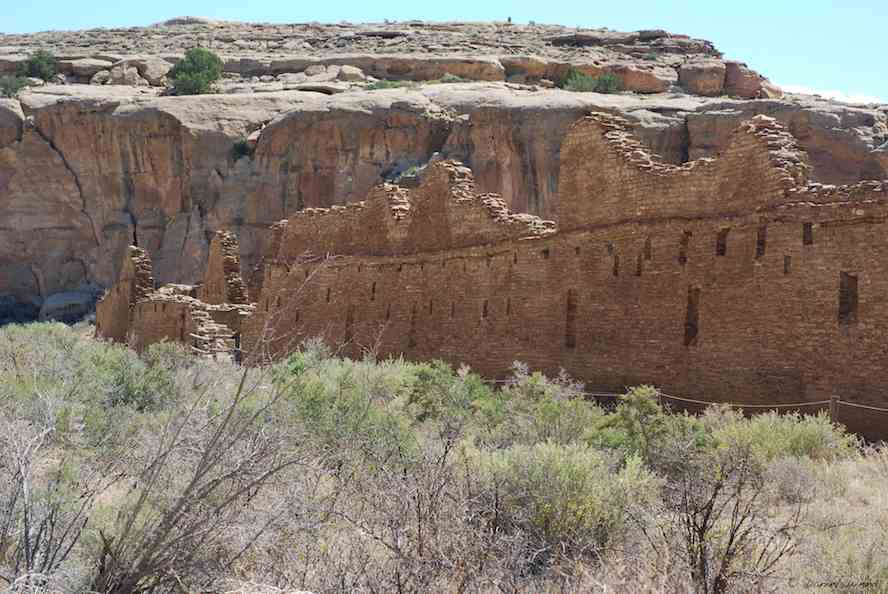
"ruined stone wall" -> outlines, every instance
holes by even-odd
[[[304,339],[320,336],[355,357],[369,350],[380,356],[402,355],[415,360],[443,359],[490,376],[505,376],[515,360],[553,374],[563,368],[595,390],[619,391],[625,387],[649,382],[670,393],[713,401],[773,404],[818,401],[837,395],[850,402],[888,404],[888,369],[884,357],[888,324],[888,256],[888,186],[873,181],[846,187],[805,185],[805,156],[772,120],[758,119],[740,129],[730,150],[719,160],[666,169],[630,144],[617,125],[597,115],[578,124],[564,144],[575,147],[562,158],[562,189],[578,193],[560,196],[565,230],[538,233],[543,221],[528,221],[522,233],[488,234],[499,239],[470,245],[440,239],[440,232],[405,240],[401,247],[384,253],[337,250],[335,238],[324,249],[341,257],[311,263],[283,257],[267,265],[257,311],[245,324],[245,346],[257,358],[287,354]],[[426,199],[440,209],[428,218],[447,229],[460,227],[460,217],[478,210],[446,211],[443,197],[428,180],[417,195],[406,194],[408,231]],[[842,420],[854,429],[874,435],[879,419],[849,409]],[[615,178],[603,174],[602,162],[615,163]],[[484,196],[466,196],[466,201],[481,204]]]
[[[654,218],[685,217],[691,218],[740,213],[782,202],[785,190],[806,183],[808,175],[807,159],[790,134],[775,120],[759,115],[737,128],[725,152],[717,159],[702,159],[679,166],[664,163],[644,149],[639,141],[628,132],[628,123],[621,118],[603,113],[595,113],[575,123],[569,131],[562,146],[559,186],[560,190],[558,220],[560,229],[564,231],[617,222],[647,220]]]
[[[192,303],[193,299],[181,296],[179,300],[169,299],[150,299],[139,302],[134,307],[132,324],[134,340],[133,346],[138,352],[150,345],[163,341],[176,342],[184,344],[191,344],[190,335],[196,331],[192,315]]]
[[[246,288],[238,272],[237,241],[231,233],[219,232],[213,242],[206,282],[201,286],[167,284],[155,290],[150,259],[144,250],[131,246],[122,266],[121,280],[107,292],[97,307],[96,335],[119,342],[130,342],[135,349],[140,351],[152,344],[164,341],[175,342],[192,346],[202,352],[208,351],[229,350],[237,344],[242,322],[254,309],[247,302]]]
[[[453,161],[435,160],[424,170],[419,187],[410,189],[390,184],[384,184],[374,189],[365,201],[351,205],[326,209],[308,209],[289,219],[275,259],[279,261],[295,261],[310,253],[316,256],[337,255],[386,255],[450,249],[498,242],[512,237],[540,235],[554,232],[554,224],[529,215],[511,213],[497,194],[477,195],[471,170]]]
[[[198,293],[198,298],[202,301],[209,304],[218,304],[222,303],[243,304],[248,302],[247,288],[242,279],[240,273],[239,245],[236,237],[233,233],[226,231],[217,231],[210,246],[207,267],[203,282]]]
[[[154,290],[154,282],[150,258],[144,250],[131,246],[123,263],[119,281],[107,291],[96,307],[96,331],[97,335],[119,342],[127,342],[133,305]]]
[[[833,393],[854,402],[888,403],[881,387],[888,383],[884,354],[888,323],[888,243],[883,238],[887,214],[885,206],[819,205],[801,203],[758,214],[707,221],[672,220],[648,225],[622,224],[602,229],[408,257],[353,257],[330,263],[278,267],[268,276],[270,287],[249,323],[252,349],[265,323],[276,330],[272,350],[281,353],[294,349],[302,339],[321,336],[334,345],[349,345],[345,352],[357,356],[364,349],[421,360],[440,358],[457,365],[465,363],[484,375],[503,376],[516,359],[552,374],[564,368],[594,389],[618,391],[629,385],[652,383],[675,395],[748,403],[788,403],[828,399]]]

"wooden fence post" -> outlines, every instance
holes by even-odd
[[[829,407],[829,411],[830,419],[833,424],[837,424],[838,420],[838,405],[840,401],[838,395],[832,395],[830,398]]]

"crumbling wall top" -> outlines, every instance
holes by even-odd
[[[325,209],[307,209],[293,215],[283,233],[277,259],[288,262],[296,261],[310,253],[316,255],[392,255],[436,251],[485,244],[512,238],[546,235],[555,232],[554,223],[529,215],[511,213],[499,195],[477,193],[471,169],[454,161],[435,159],[425,167],[418,187],[408,188],[389,183],[377,185],[363,202],[346,206],[336,206]]]
[[[620,117],[605,113],[594,113],[572,124],[562,144],[559,178],[559,227],[564,231],[634,220],[674,217],[695,218],[750,211],[785,201],[787,192],[807,183],[809,172],[807,156],[790,133],[773,118],[761,115],[743,123],[735,130],[728,146],[718,157],[700,159],[680,165],[666,163],[646,149],[629,130],[628,122]]]
[[[198,295],[201,300],[211,304],[224,303],[246,304],[249,300],[247,289],[240,272],[239,244],[236,236],[228,231],[221,230],[217,232],[212,241],[210,247],[206,274],[203,284],[198,291]]]

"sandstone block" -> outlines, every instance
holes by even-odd
[[[16,141],[21,137],[24,120],[24,116],[19,102],[13,99],[0,98],[0,149]]]
[[[112,62],[93,58],[81,58],[83,59],[65,60],[59,60],[58,65],[60,72],[80,78],[89,79],[102,70],[108,70],[113,64]]]
[[[726,67],[723,62],[715,60],[701,60],[683,63],[679,70],[679,81],[682,87],[690,93],[703,96],[718,96],[723,94],[725,86],[726,72]]]
[[[110,81],[111,77],[111,72],[108,70],[101,70],[94,75],[90,80],[90,84],[97,85],[102,85],[106,84]]]
[[[726,69],[725,90],[728,95],[744,98],[780,98],[784,95],[781,89],[743,63],[734,61],[725,62]]]
[[[166,82],[166,76],[173,66],[170,62],[160,58],[152,56],[140,56],[127,58],[119,62],[112,67],[112,72],[116,67],[133,68],[136,70],[138,76],[146,81],[150,86],[165,86]],[[137,81],[135,84],[140,85]]]
[[[366,77],[361,69],[350,65],[342,65],[339,69],[337,76],[338,80],[351,82],[362,81],[366,80]]]
[[[116,85],[139,86],[149,86],[148,81],[141,77],[138,70],[135,66],[124,61],[114,65],[109,72],[109,77],[108,84]]]

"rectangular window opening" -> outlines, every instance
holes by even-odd
[[[640,254],[637,256],[635,276],[639,277],[642,276],[643,270],[643,256],[644,255]]]
[[[792,257],[789,255],[785,255],[784,258],[784,265],[783,270],[784,274],[789,274],[791,273],[792,261]]]
[[[652,260],[652,241],[650,237],[646,238],[643,250],[643,256],[645,260]]]
[[[482,319],[486,319],[488,316],[489,311],[488,310],[488,300],[484,300],[483,302],[482,311]]]
[[[716,256],[725,256],[727,253],[727,241],[730,230],[729,228],[724,228],[719,231],[717,236],[716,247]]]
[[[682,236],[680,243],[678,260],[680,265],[685,266],[688,261],[688,252],[690,240],[692,236],[692,232],[688,231],[685,231]]]
[[[756,259],[759,259],[765,256],[766,251],[767,231],[767,226],[763,225],[758,228],[756,239]]]
[[[619,255],[615,254],[614,253],[613,260],[613,268],[612,272],[614,277],[618,277],[619,275]]]
[[[416,329],[417,309],[416,304],[413,304],[411,309],[410,324],[408,336],[408,348],[412,348],[416,346]]]
[[[803,245],[813,245],[814,241],[813,234],[813,223],[803,223]]]
[[[344,343],[350,343],[353,339],[353,328],[354,308],[351,304],[347,309],[345,322]]]
[[[838,321],[840,325],[849,325],[857,322],[858,297],[858,276],[841,271],[840,276],[838,311]]]
[[[577,305],[576,292],[573,288],[567,291],[566,307],[565,348],[572,349],[576,347],[576,315]]]
[[[692,346],[696,345],[699,331],[699,309],[700,289],[689,286],[686,316],[684,342],[684,346]]]

